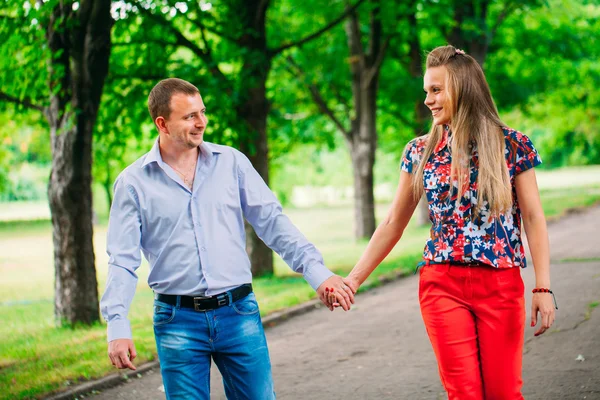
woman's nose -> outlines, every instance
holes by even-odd
[[[425,99],[424,104],[429,105],[433,104],[434,102],[433,98],[427,94]]]

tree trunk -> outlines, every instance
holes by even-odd
[[[456,47],[464,50],[479,62],[479,64],[483,67],[487,55],[489,44],[488,30],[486,21],[489,0],[475,2],[475,0],[463,1],[465,0],[455,0],[454,17],[455,23],[447,36],[448,43]]]
[[[351,156],[354,182],[355,239],[367,239],[371,237],[376,228],[374,192],[374,175],[373,171],[375,160],[375,154],[377,142],[376,119],[376,86],[377,80],[372,80],[375,84],[363,89],[360,98],[362,102],[360,106],[360,121],[352,125],[359,129],[352,135],[352,140],[347,142]]]
[[[407,18],[409,25],[409,38],[408,43],[410,47],[409,56],[410,54],[410,60],[408,68],[411,77],[416,80],[422,81],[423,77],[423,67],[422,50],[420,44],[416,15],[417,11],[417,2],[411,2],[411,12]],[[414,116],[414,120],[413,129],[415,137],[421,136],[427,134],[427,127],[430,120],[430,112],[428,108],[424,103],[424,99],[420,97],[415,101]],[[417,205],[415,216],[416,222],[419,227],[429,223],[429,211],[427,202],[424,195]],[[419,81],[419,86],[422,84]]]
[[[245,123],[246,132],[242,135],[240,143],[240,150],[247,155],[253,166],[261,176],[267,185],[269,184],[267,121],[269,107],[266,97],[266,81],[272,64],[267,50],[265,18],[268,1],[250,0],[243,0],[239,5],[242,26],[241,31],[247,33],[240,37],[239,44],[247,50],[241,79],[242,85],[242,94],[241,103],[238,107],[237,114]],[[247,238],[246,249],[250,258],[253,276],[273,275],[274,271],[273,262],[273,253],[256,234],[252,228],[246,222],[246,232]]]
[[[240,111],[241,115],[245,116],[245,120],[250,126],[258,128],[254,137],[247,137],[245,141],[241,143],[240,148],[249,158],[254,167],[268,185],[269,181],[268,158],[268,147],[266,127],[266,121],[268,113],[268,108],[266,104],[266,99],[263,93],[262,97],[259,95],[253,96],[253,100],[246,102]],[[272,275],[274,272],[273,253],[256,234],[250,225],[246,222],[246,233],[247,237],[246,248],[250,258],[253,276],[257,277],[259,276]],[[266,89],[263,80],[262,90]],[[251,92],[253,94],[261,90]]]
[[[351,129],[345,136],[352,160],[354,184],[355,239],[369,239],[375,231],[376,226],[374,196],[374,180],[373,171],[377,141],[376,116],[377,108],[376,104],[380,69],[385,53],[385,46],[382,46],[382,28],[380,16],[380,1],[372,1],[370,24],[369,49],[365,53],[362,45],[358,15],[351,13],[345,27],[351,62],[350,64],[353,99],[356,117],[351,121]]]
[[[53,226],[55,273],[55,316],[60,324],[74,325],[78,323],[91,324],[99,320],[97,284],[93,246],[91,174],[92,158],[92,136],[104,83],[107,74],[111,40],[110,33],[113,21],[110,14],[110,0],[84,0],[79,2],[79,9],[75,12],[69,2],[61,3],[53,10],[47,30],[47,40],[53,56],[49,63],[51,98],[46,114],[51,129],[52,167],[49,181],[48,194]]]

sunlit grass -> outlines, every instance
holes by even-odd
[[[92,327],[78,328],[56,328],[54,323],[53,296],[54,272],[50,223],[46,222],[0,224],[0,321],[0,336],[2,340],[0,352],[0,399],[34,398],[65,388],[78,382],[103,376],[114,371],[106,355],[105,325],[100,323]],[[291,210],[287,213],[301,231],[322,251],[327,265],[337,273],[344,275],[352,268],[366,246],[366,242],[357,242],[353,239],[351,207],[303,210]],[[253,280],[263,315],[307,301],[315,297],[315,293],[301,277],[291,272],[282,260],[276,257],[274,277]],[[136,365],[155,359],[156,355],[152,325],[152,293],[147,285],[148,267],[144,263],[138,270],[139,276],[138,289],[130,312],[130,316],[138,357]],[[377,285],[381,275],[411,272],[419,259],[429,228],[409,225],[402,240],[366,283],[366,287]],[[600,186],[541,191],[545,214],[550,218],[560,215],[568,208],[586,206],[600,202]],[[103,291],[107,270],[107,257],[104,251],[106,226],[96,226],[94,238],[99,286],[99,293]],[[378,219],[382,218],[387,208],[384,204],[377,209]]]

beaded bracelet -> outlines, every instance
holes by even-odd
[[[558,308],[555,296],[552,290],[551,290],[547,288],[534,288],[532,291],[532,293],[549,293],[552,295],[554,304],[555,305],[555,309],[558,310]]]

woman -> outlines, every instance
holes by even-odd
[[[543,334],[554,322],[553,294],[550,289],[548,236],[533,167],[542,162],[528,137],[505,126],[500,120],[483,72],[475,59],[451,45],[435,48],[428,56],[424,79],[425,103],[432,112],[433,124],[429,134],[410,141],[404,153],[397,192],[385,220],[379,225],[362,257],[344,281],[355,292],[400,239],[424,191],[427,198],[432,229],[425,248],[419,284],[419,301],[424,322],[438,362],[440,377],[450,399],[523,399],[521,371],[525,315],[524,287],[519,269],[526,266],[520,226],[522,216],[535,268],[536,286],[533,296],[531,326],[537,325],[537,313],[541,313],[541,326],[534,335]]]

